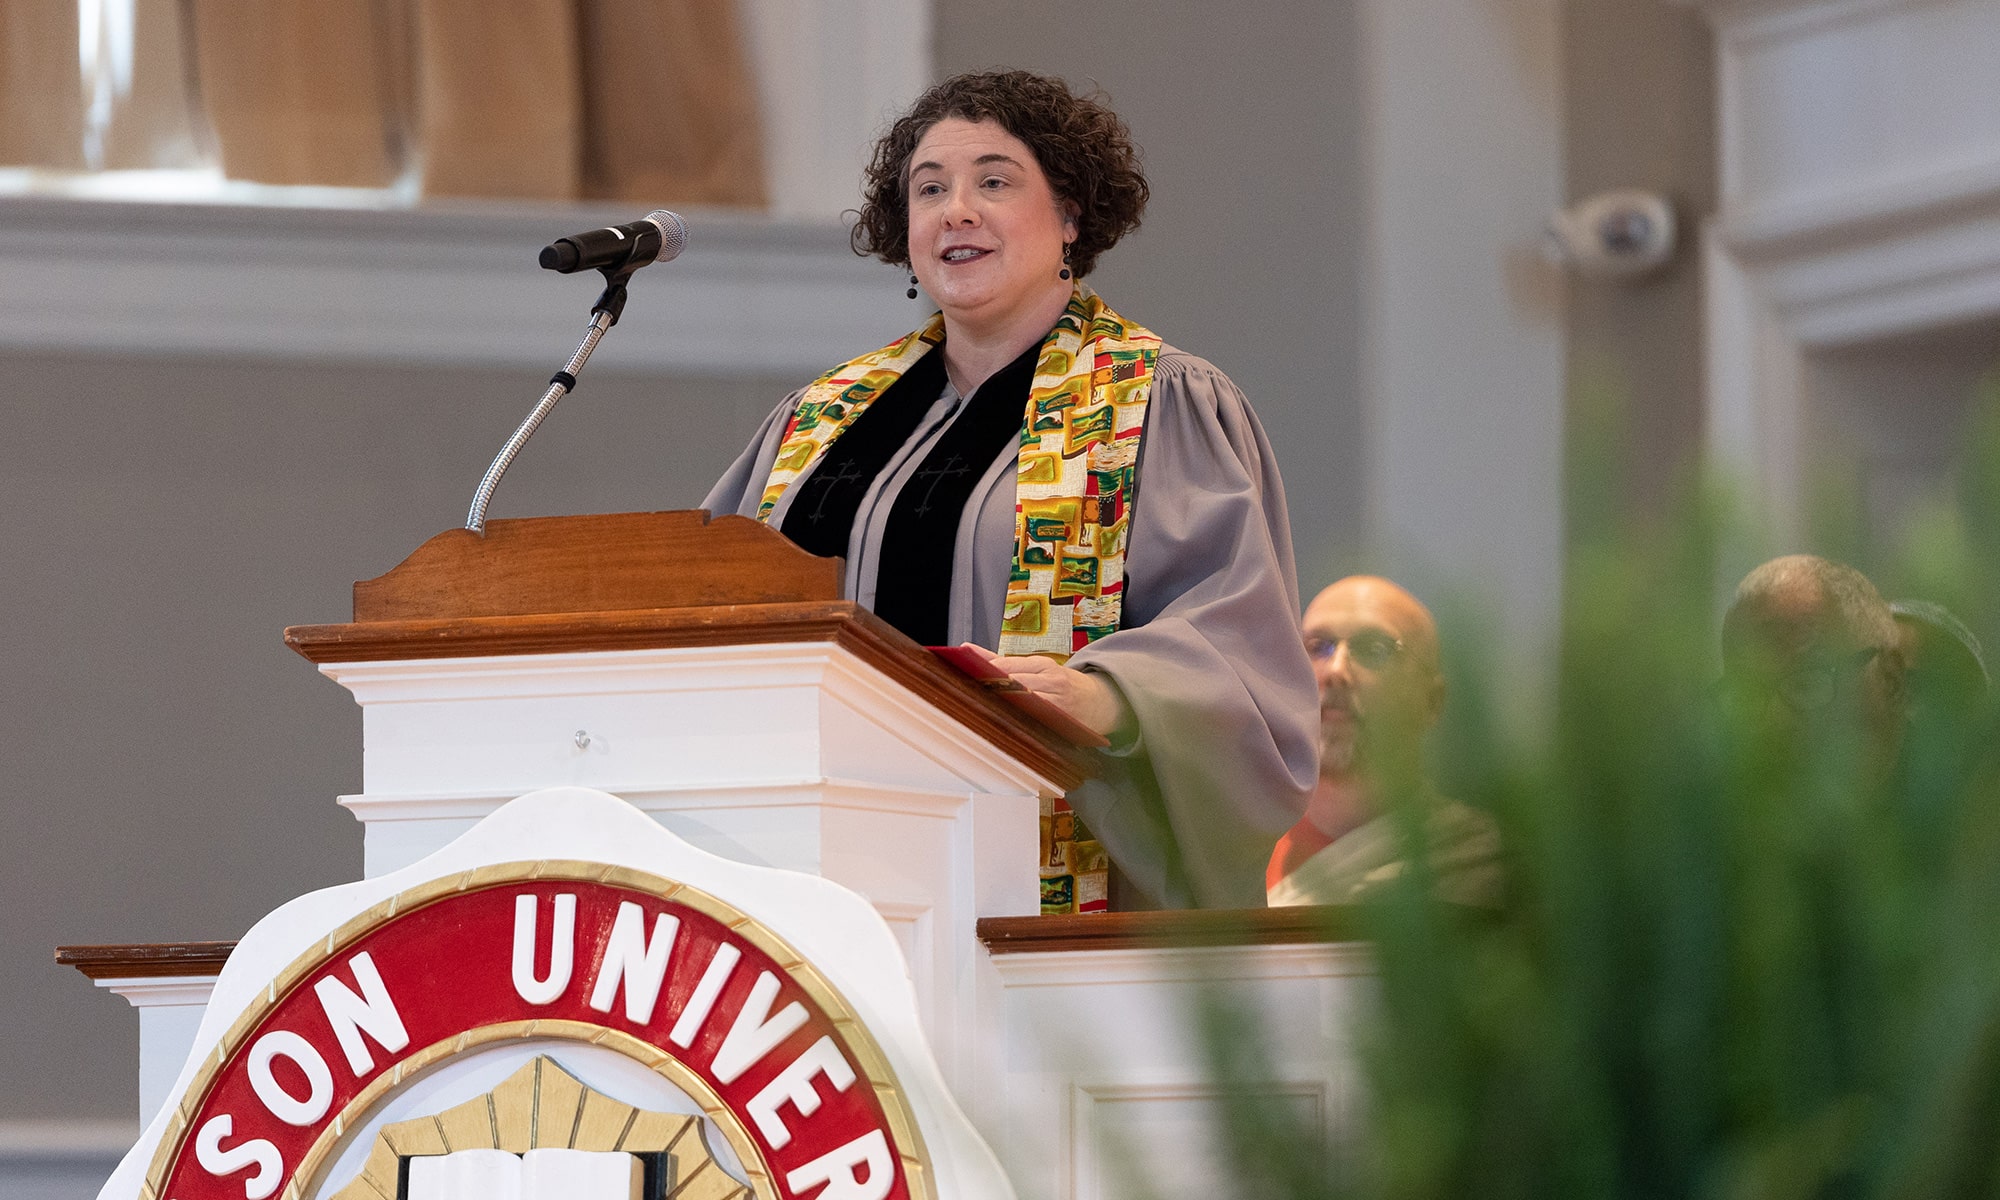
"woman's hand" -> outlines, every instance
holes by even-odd
[[[1134,718],[1118,689],[1096,673],[1073,669],[1040,656],[1002,656],[968,642],[963,645],[1002,670],[1023,687],[1049,701],[1087,727],[1107,738],[1115,747],[1131,741]]]

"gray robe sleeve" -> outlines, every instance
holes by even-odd
[[[1265,870],[1276,839],[1301,816],[1317,770],[1318,694],[1299,634],[1295,567],[1282,485],[1268,441],[1242,393],[1206,361],[1170,349],[1162,354],[1148,410],[1126,566],[1127,589],[1121,629],[1072,656],[1070,666],[1101,672],[1117,684],[1137,718],[1140,738],[1128,753],[1102,755],[1104,770],[1068,797],[1129,882],[1151,903],[1169,907],[1262,907]]]
[[[1295,570],[1282,486],[1268,442],[1242,394],[1223,374],[1201,359],[1167,348],[1158,361],[1141,453],[1121,629],[1071,657],[1070,666],[1100,672],[1120,689],[1138,719],[1138,740],[1099,756],[1101,772],[1068,797],[1142,904],[1163,907],[1262,907],[1264,874],[1274,843],[1301,816],[1317,770],[1317,698],[1311,668],[1299,636]],[[971,641],[994,648],[1014,547],[1014,489],[997,485],[974,493],[960,531],[970,550],[954,573],[952,605],[966,613],[951,624]],[[776,407],[704,501],[710,513],[754,515],[787,419],[798,401],[796,393]]]
[[[785,398],[763,422],[744,450],[711,489],[701,506],[713,516],[736,514],[755,518],[762,494],[783,437],[784,427],[803,393],[802,389]]]

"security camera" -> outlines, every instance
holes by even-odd
[[[1550,259],[1590,279],[1632,278],[1656,270],[1672,256],[1676,241],[1676,224],[1672,205],[1663,195],[1636,189],[1619,189],[1590,196],[1553,215],[1544,233],[1544,250]]]

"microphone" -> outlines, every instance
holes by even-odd
[[[602,228],[559,239],[540,251],[539,262],[541,267],[563,273],[594,269],[631,271],[654,262],[672,261],[685,249],[686,227],[679,215],[667,210],[656,210],[640,220],[628,224]]]

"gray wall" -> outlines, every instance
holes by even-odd
[[[1612,188],[1638,187],[1663,193],[1674,200],[1680,224],[1681,249],[1666,270],[1639,281],[1572,281],[1567,304],[1571,391],[1577,402],[1617,405],[1623,425],[1613,449],[1616,465],[1604,474],[1617,483],[1615,512],[1658,512],[1686,481],[1703,445],[1702,287],[1699,245],[1701,223],[1715,211],[1717,190],[1712,37],[1698,11],[1662,0],[1570,0],[1564,11],[1566,185],[1572,201]],[[1594,503],[1571,506],[1572,519],[1603,510]]]
[[[1979,412],[1978,398],[2000,381],[2000,320],[1833,349],[1806,355],[1803,424],[1811,476],[1807,479],[1812,503],[1804,548],[1861,566],[1889,595],[1918,581],[1901,578],[1911,567],[1910,538],[1934,529],[1938,510],[1953,505],[1968,446],[1968,424]]]

